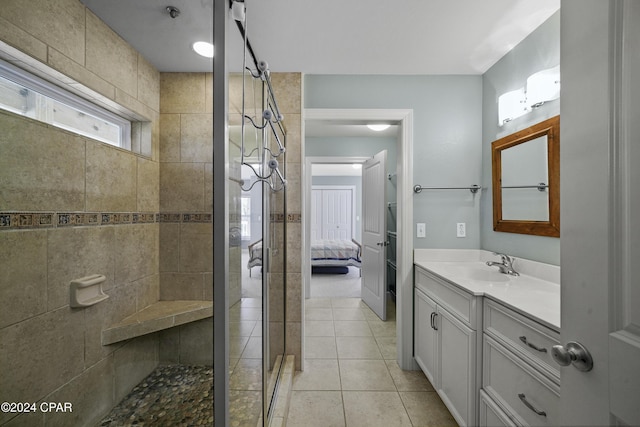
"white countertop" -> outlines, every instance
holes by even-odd
[[[518,260],[513,264],[515,269],[521,276],[512,276],[499,273],[496,267],[486,266],[486,260],[499,260],[489,252],[478,250],[435,250],[415,249],[414,254],[414,264],[474,295],[488,297],[538,321],[555,330],[560,331],[560,300],[559,267],[525,260]]]

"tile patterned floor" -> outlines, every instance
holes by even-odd
[[[358,298],[311,298],[306,301],[305,326],[306,354],[305,371],[296,373],[294,378],[287,427],[360,427],[406,427],[458,426],[427,379],[421,371],[402,371],[396,363],[396,327],[394,307],[390,307],[390,320],[383,322]]]

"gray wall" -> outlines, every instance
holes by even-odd
[[[502,127],[498,127],[498,97],[506,92],[517,89],[525,85],[527,77],[538,71],[556,66],[560,63],[560,12],[557,12],[537,29],[501,59],[483,75],[483,94],[482,117],[483,136],[482,157],[482,184],[485,189],[480,203],[481,245],[482,249],[504,252],[511,255],[556,265],[560,264],[560,238],[543,237],[493,231],[493,222],[491,184],[491,143],[495,140],[521,130],[546,119],[560,114],[560,100],[550,101],[537,109],[506,124]]]
[[[370,75],[306,75],[305,80],[305,108],[402,109],[413,109],[414,115],[414,183],[426,186],[467,186],[480,183],[482,172],[482,76],[392,76]],[[414,197],[414,221],[427,223],[427,239],[414,239],[414,248],[480,248],[479,195],[473,196],[467,190],[448,191],[426,191]],[[456,238],[455,232],[457,222],[467,222],[467,238]],[[308,140],[305,148],[309,154]]]

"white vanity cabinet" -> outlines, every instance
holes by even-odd
[[[541,324],[494,301],[485,297],[484,306],[482,398],[480,405],[480,425],[510,425],[503,420],[510,420],[513,424],[521,426],[553,426],[559,423],[559,404],[560,382],[558,366],[551,359],[551,347],[559,342],[559,332]]]
[[[416,266],[415,273],[414,357],[460,426],[477,425],[477,406],[480,381],[480,369],[479,365],[481,348],[477,331],[481,312],[478,308],[481,297],[476,297],[426,271]]]

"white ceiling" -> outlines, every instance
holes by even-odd
[[[271,71],[301,72],[311,74],[482,74],[492,65],[558,9],[560,0],[335,0],[246,0],[248,36],[259,58],[268,61]],[[212,71],[212,61],[197,56],[190,47],[195,40],[212,40],[213,22],[213,0],[81,0],[87,6],[157,67],[161,71]],[[242,46],[238,31],[231,26],[228,47],[228,58],[232,70],[242,63]],[[170,18],[165,9],[169,4],[178,7],[182,13],[175,19]]]

